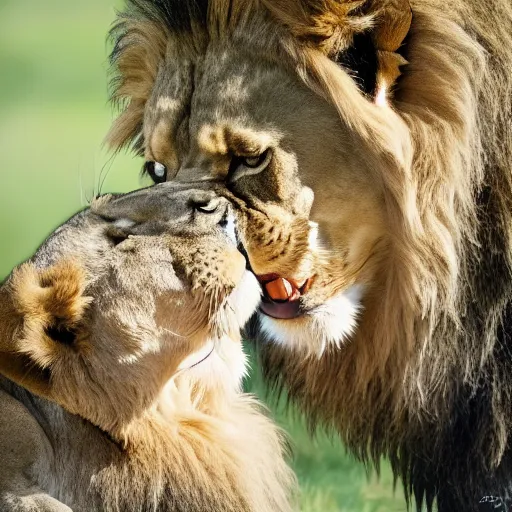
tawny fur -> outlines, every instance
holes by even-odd
[[[241,382],[247,366],[240,339],[240,328],[256,308],[260,294],[258,283],[245,269],[245,261],[224,226],[230,209],[206,187],[198,189],[174,188],[167,184],[122,196],[101,198],[58,229],[28,262],[18,267],[0,288],[0,478],[0,509],[4,512],[84,512],[167,511],[284,512],[292,510],[294,478],[285,461],[287,443],[254,398],[242,392]],[[195,208],[209,201],[216,205],[206,214]]]
[[[289,336],[264,346],[266,375],[301,405],[313,424],[322,423],[337,430],[354,452],[366,461],[388,455],[408,494],[431,509],[435,500],[440,511],[477,510],[480,497],[491,493],[509,500],[512,490],[510,332],[512,187],[512,7],[507,0],[413,0],[409,2],[314,2],[306,0],[177,2],[172,0],[133,1],[128,14],[136,25],[153,18],[169,33],[165,57],[159,59],[157,79],[148,74],[143,116],[131,120],[140,152],[168,167],[168,179],[212,179],[225,183],[240,213],[243,239],[259,241],[248,248],[254,271],[302,277],[305,259],[316,281],[303,300],[311,313],[295,321],[271,321]],[[326,346],[324,332],[314,315],[330,298],[357,285],[363,288],[356,332],[340,328],[338,338]],[[264,172],[232,182],[231,156],[242,157],[224,133],[253,131],[247,142],[272,148],[274,157]],[[289,258],[280,258],[279,241],[300,236],[280,219],[290,216],[319,223],[319,244]],[[366,35],[371,39],[376,56],[375,79],[364,93],[359,89],[361,68],[349,66]],[[316,196],[310,211],[299,208],[296,199],[308,187]],[[218,132],[217,151],[204,147],[199,133]],[[109,138],[116,147],[134,140],[114,127]],[[120,41],[130,41],[134,31],[122,24],[113,34]],[[132,84],[113,93],[130,103]],[[310,344],[298,343],[298,330],[309,333]],[[123,51],[113,53],[114,63],[122,62]],[[251,214],[264,222],[246,222]],[[173,110],[162,110],[162,98]]]

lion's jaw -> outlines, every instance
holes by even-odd
[[[362,306],[363,286],[355,284],[321,304],[293,319],[280,319],[274,318],[260,311],[258,314],[261,334],[269,341],[283,345],[307,354],[314,353],[320,356],[327,348],[332,347],[340,348],[342,344],[346,342],[355,331]]]
[[[253,273],[246,270],[239,283],[227,298],[225,306],[217,311],[212,320],[215,334],[208,338],[198,350],[188,356],[179,364],[178,377],[171,380],[186,380],[195,384],[199,390],[199,394],[204,395],[221,393],[229,395],[241,391],[242,379],[246,376],[247,366],[246,356],[241,346],[240,332],[257,308],[261,298],[260,287]]]
[[[263,297],[256,324],[260,331],[253,334],[260,335],[268,342],[281,345],[304,355],[322,355],[326,349],[340,349],[356,332],[368,303],[379,288],[381,269],[387,255],[385,230],[376,222],[371,226],[359,225],[355,220],[345,239],[343,234],[347,232],[346,219],[329,219],[327,225],[314,209],[310,218],[319,219],[319,223],[310,221],[299,230],[295,224],[277,223],[274,216],[274,231],[281,232],[278,237],[288,240],[294,240],[302,233],[308,234],[308,243],[300,250],[292,251],[292,256],[284,268],[279,266],[280,260],[268,256],[261,248],[267,246],[264,240],[247,252],[263,289]],[[280,281],[292,290],[290,300],[280,300],[273,296],[268,281],[268,274],[273,280],[270,284]],[[262,274],[272,268],[280,269],[280,273]]]

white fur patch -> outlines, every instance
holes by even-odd
[[[361,306],[361,301],[363,290],[362,286],[354,285],[348,289],[298,318],[288,320],[274,319],[262,313],[259,314],[261,329],[268,341],[281,344],[309,353],[320,355],[327,349],[331,347],[339,348],[353,333],[357,325],[357,319]]]
[[[246,270],[240,282],[227,299],[235,314],[239,329],[243,328],[249,319],[254,313],[258,306],[261,300],[261,288],[256,278],[253,273]]]
[[[195,365],[186,367],[181,364],[180,368],[185,376],[189,379],[200,381],[207,388],[220,387],[228,391],[239,391],[247,369],[247,361],[240,342],[235,341],[227,336],[225,336],[212,340],[208,340],[204,347],[199,351],[187,358],[186,362],[191,362],[195,361]]]
[[[230,212],[229,211],[226,221],[227,221],[226,225],[224,229],[226,233],[232,242],[236,245],[238,242],[237,243],[236,228],[236,223],[234,215]]]
[[[179,372],[194,380],[198,380],[207,387],[219,386],[228,391],[240,391],[242,380],[246,373],[247,364],[240,338],[238,334],[240,330],[254,313],[261,299],[261,291],[258,281],[251,272],[245,271],[241,281],[228,298],[223,308],[217,313],[216,324],[227,333],[236,333],[234,339],[228,334],[222,335],[217,338],[207,340],[201,349],[183,360],[179,367]]]

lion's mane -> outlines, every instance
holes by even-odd
[[[341,351],[333,350],[319,359],[315,354],[306,358],[275,345],[263,346],[265,374],[277,386],[284,385],[293,399],[300,404],[313,424],[322,423],[341,432],[343,439],[361,459],[377,462],[382,453],[390,458],[395,472],[403,478],[407,496],[415,495],[418,505],[425,501],[430,511],[436,497],[440,510],[458,510],[458,503],[477,503],[485,492],[503,495],[511,469],[510,454],[512,371],[509,333],[512,326],[511,295],[512,145],[512,7],[505,2],[444,2],[422,0],[412,1],[413,21],[404,56],[409,62],[394,92],[394,107],[407,126],[406,135],[398,130],[386,134],[389,124],[376,124],[374,133],[360,133],[371,156],[374,144],[384,144],[382,151],[389,153],[390,168],[382,172],[392,236],[391,254],[381,292],[385,298],[376,309],[366,312],[355,338]],[[354,122],[346,108],[346,99],[336,93],[339,86],[329,69],[315,70],[313,84],[335,105],[348,124]],[[439,482],[447,483],[460,502],[439,491]]]
[[[339,73],[338,63],[319,58],[320,54],[344,51],[355,35],[372,29],[383,11],[377,7],[404,3],[393,1],[348,2],[302,0],[185,2],[179,10],[175,1],[130,0],[131,9],[112,32],[117,42],[112,59],[120,74],[114,89],[114,99],[129,99],[109,139],[115,148],[134,141],[141,147],[143,111],[165,51],[166,37],[181,37],[184,44],[204,44],[204,26],[211,32],[253,34],[254,46],[266,46],[269,59],[292,67],[309,86],[329,101],[366,150],[361,157],[370,161],[384,155],[385,169],[379,159],[379,179],[383,185],[390,237],[386,270],[380,282],[379,300],[370,301],[356,335],[342,350],[330,349],[321,357],[299,353],[279,345],[264,345],[262,349],[266,377],[277,386],[284,386],[314,424],[322,423],[340,432],[346,443],[361,459],[377,461],[384,454],[390,458],[395,472],[403,478],[407,494],[432,507],[435,498],[441,510],[456,510],[459,503],[476,503],[483,492],[502,493],[512,469],[510,448],[512,379],[511,348],[507,333],[511,331],[512,260],[512,7],[508,1],[452,0],[410,0],[414,20],[400,53],[408,62],[394,88],[392,103],[393,116],[384,108],[380,114],[355,88],[350,98],[342,81],[351,77]],[[263,17],[249,15],[265,10]]]

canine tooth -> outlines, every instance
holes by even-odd
[[[299,299],[301,295],[301,293],[298,289],[294,289],[292,294],[291,295],[288,300],[293,301],[295,301]]]

